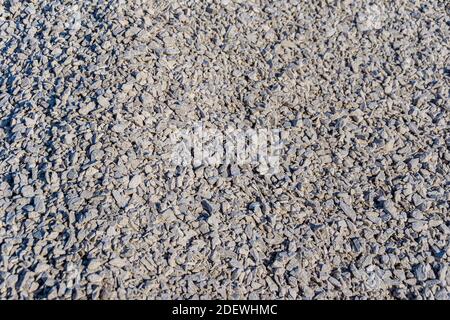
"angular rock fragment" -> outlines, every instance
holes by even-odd
[[[351,205],[347,204],[344,200],[340,200],[339,205],[342,210],[347,216],[353,220],[356,220],[357,215],[356,214],[356,213],[352,207]]]

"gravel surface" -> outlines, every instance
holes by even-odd
[[[82,1],[4,0],[0,7],[0,298],[9,299],[441,299],[450,299],[450,253],[449,6],[447,1],[278,1],[222,0],[182,1],[116,0]],[[270,162],[173,164],[173,136],[197,123],[224,131],[226,127],[280,130],[280,160],[275,171]]]

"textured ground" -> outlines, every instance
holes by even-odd
[[[150,1],[146,0],[76,1],[4,1],[0,5],[0,295],[1,299],[152,299],[156,298],[291,299],[450,299],[450,249],[449,12],[447,1],[311,1]],[[170,138],[177,129],[200,121],[219,130],[228,125],[250,128],[280,128],[286,133],[279,172],[265,175],[251,165],[172,166]]]

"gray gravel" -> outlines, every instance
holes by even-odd
[[[269,1],[227,0],[184,1],[115,0],[107,1],[7,0],[0,3],[0,299],[450,299],[450,222],[449,9],[447,1]],[[199,122],[223,131],[226,126],[283,130],[280,166],[276,172],[263,160],[258,165],[233,163],[172,166],[170,142],[177,130]]]

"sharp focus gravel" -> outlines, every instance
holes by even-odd
[[[306,1],[226,0],[178,1],[120,0],[79,1],[7,0],[0,3],[0,299],[450,299],[450,226],[449,3],[437,0],[353,1]],[[222,130],[226,127],[281,129],[283,145],[278,171],[265,175],[266,164],[210,164],[173,166],[171,138],[177,130],[199,123]]]

